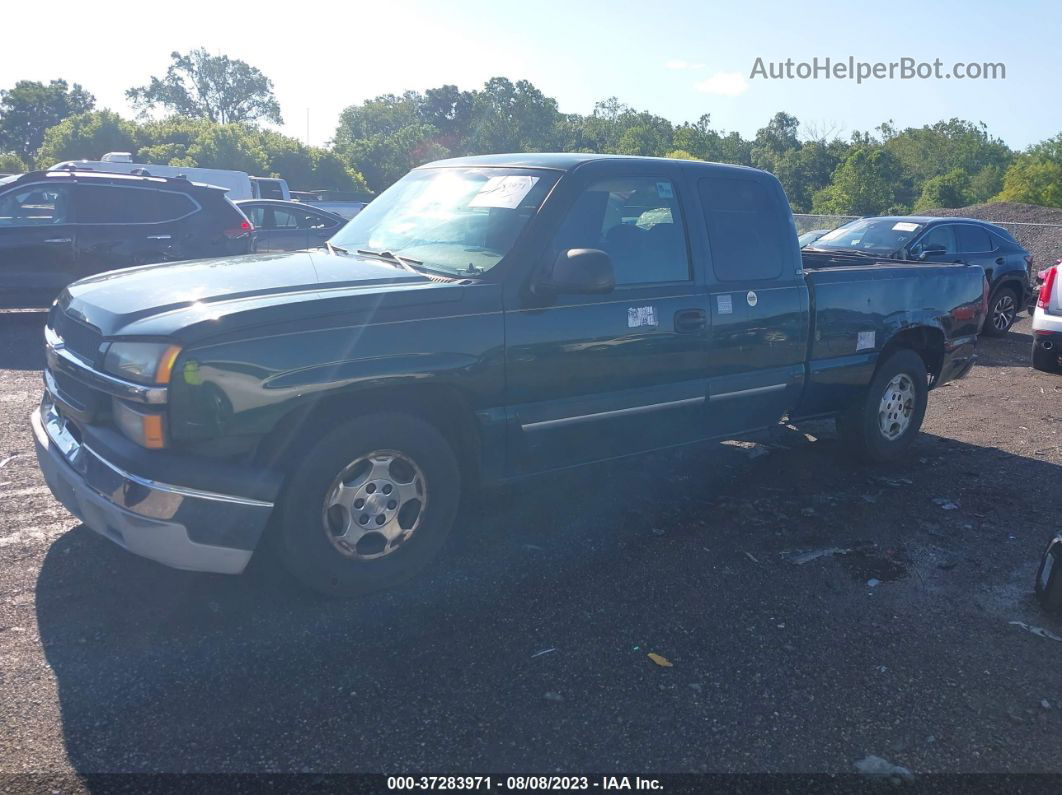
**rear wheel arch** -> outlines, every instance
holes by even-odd
[[[1008,277],[997,285],[993,292],[993,296],[997,294],[1000,289],[1009,289],[1013,291],[1019,303],[1019,311],[1022,307],[1020,306],[1025,294],[1026,287],[1019,278],[1012,278]]]
[[[945,334],[941,329],[931,326],[919,326],[902,329],[888,340],[879,355],[876,371],[895,351],[903,349],[913,350],[921,357],[929,374],[931,386],[940,375],[943,365],[945,350]]]

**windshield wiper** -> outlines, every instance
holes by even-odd
[[[882,258],[877,255],[863,251],[854,249],[836,248],[827,249],[819,247],[806,246],[801,250],[826,254],[833,256],[843,256],[848,255],[866,257],[877,259]]]
[[[332,254],[338,254],[347,255],[349,254],[348,250],[333,244],[328,241],[324,241],[324,245],[328,251]]]
[[[420,269],[414,266],[423,266],[423,262],[396,254],[388,250],[378,252],[364,249],[357,249],[358,254],[375,257],[397,265],[412,272],[421,273]]]

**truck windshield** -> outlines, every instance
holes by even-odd
[[[864,251],[877,255],[892,254],[898,252],[912,241],[924,225],[916,222],[893,218],[872,218],[853,221],[829,232],[813,242],[808,248],[830,250],[853,250]]]
[[[439,168],[413,171],[382,193],[341,229],[329,242],[352,253],[358,250],[385,252],[422,263],[425,268],[451,274],[473,275],[482,274],[498,264],[513,246],[519,234],[537,210],[556,178],[549,172],[510,168]]]

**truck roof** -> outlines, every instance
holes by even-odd
[[[440,160],[425,164],[418,168],[457,167],[510,167],[541,168],[568,171],[588,162],[607,160],[635,162],[665,162],[692,167],[710,166],[716,169],[763,173],[761,170],[739,165],[714,163],[707,161],[622,155],[572,152],[570,153],[517,153],[470,156]]]

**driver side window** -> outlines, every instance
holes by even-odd
[[[69,186],[60,184],[35,184],[22,188],[18,188],[0,197],[0,226],[35,226],[61,224],[68,222]]]
[[[957,250],[954,228],[951,224],[934,227],[927,231],[918,244],[918,254],[925,252],[933,252],[935,256],[948,256],[956,254]]]
[[[629,177],[604,180],[592,184],[579,195],[558,232],[553,245],[554,252],[575,248],[602,249],[611,256],[617,286],[690,280],[690,270],[684,225],[674,185],[670,180],[647,177]]]

